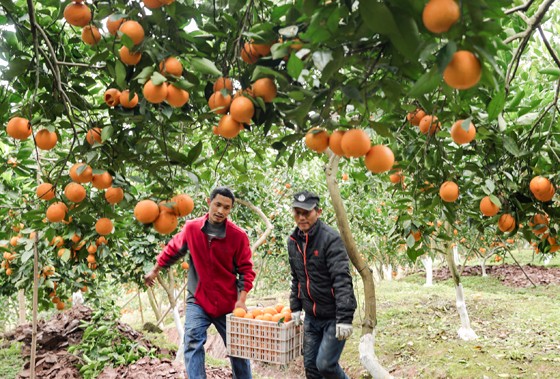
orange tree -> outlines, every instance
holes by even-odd
[[[94,227],[99,218],[109,218],[115,227],[114,239],[126,242],[124,227],[128,225],[135,205],[140,199],[167,200],[180,193],[223,182],[224,172],[246,166],[258,165],[268,155],[290,167],[308,160],[311,154],[301,148],[304,137],[317,152],[326,149],[325,142],[336,154],[345,155],[366,174],[362,180],[375,182],[392,165],[388,145],[405,176],[406,188],[395,192],[399,224],[395,231],[408,238],[412,260],[421,253],[408,236],[425,221],[442,218],[452,225],[459,214],[469,216],[479,228],[495,224],[503,212],[513,217],[502,222],[502,229],[515,234],[523,221],[522,236],[539,240],[543,251],[554,251],[558,214],[553,199],[557,174],[550,171],[558,163],[557,90],[548,78],[557,79],[558,59],[547,38],[550,21],[559,17],[549,11],[552,0],[506,9],[509,3],[502,0],[464,2],[445,1],[450,12],[442,13],[434,0],[427,5],[409,0],[397,2],[297,1],[290,3],[248,0],[204,2],[170,1],[67,3],[30,0],[16,3],[1,1],[1,59],[5,61],[0,118],[7,134],[1,133],[2,142],[17,151],[27,151],[28,164],[17,166],[28,191],[45,181],[57,186],[55,199],[38,202],[18,215],[50,238],[63,229],[70,239],[78,229],[91,240],[98,238]],[[125,202],[113,206],[104,201],[104,191],[85,183],[86,200],[76,207],[62,192],[69,183],[68,171],[77,161],[89,164],[98,176],[107,171],[125,194]],[[63,201],[69,210],[53,209],[70,226],[42,223],[48,205]],[[484,194],[502,210],[490,221],[483,221],[477,206]],[[523,56],[539,51],[527,42],[538,31],[548,51],[535,65]],[[439,188],[446,181],[454,181],[460,190],[448,189],[440,201]],[[530,192],[529,181],[539,174],[552,181],[552,185],[540,179]],[[352,251],[353,263],[361,268],[363,261]],[[472,141],[471,121],[478,131]],[[336,191],[331,185],[329,194],[337,201]],[[75,174],[89,176],[82,167]],[[338,167],[338,160],[331,160],[331,168]],[[547,214],[529,221],[535,213]]]

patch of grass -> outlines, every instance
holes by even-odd
[[[464,277],[462,281],[471,324],[479,339],[472,341],[463,341],[456,336],[460,323],[455,303],[455,290],[451,280],[438,283],[431,287],[423,287],[423,275],[415,275],[402,281],[382,282],[376,288],[378,303],[378,325],[375,351],[384,367],[397,377],[434,378],[465,378],[507,376],[514,378],[557,378],[560,367],[560,358],[556,355],[560,338],[560,297],[560,288],[554,286],[531,288],[512,288],[503,286],[497,279],[489,277]],[[343,354],[343,364],[350,369],[359,367],[359,355],[357,351],[358,337],[354,335],[347,345]],[[355,326],[360,323],[356,313]]]
[[[21,343],[13,343],[6,348],[0,349],[0,378],[7,379],[11,379],[15,378],[17,374],[21,369],[23,367],[24,361],[21,355]],[[0,347],[4,341],[0,339]]]

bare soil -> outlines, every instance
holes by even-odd
[[[522,270],[518,265],[508,264],[486,266],[486,274],[498,278],[504,285],[512,287],[528,287],[534,285],[560,285],[560,268],[554,267],[535,266],[530,264],[521,266]],[[480,266],[467,266],[463,269],[459,268],[463,276],[482,276],[482,270]],[[433,276],[434,280],[441,281],[449,279],[451,276],[448,268],[444,267],[433,271]]]

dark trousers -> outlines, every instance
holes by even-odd
[[[304,363],[306,378],[311,379],[348,379],[338,362],[345,344],[345,340],[340,341],[335,337],[336,329],[336,319],[318,319],[307,313],[304,320]]]
[[[193,303],[189,303],[186,308],[185,330],[184,341],[184,350],[185,366],[187,373],[189,379],[202,379],[206,378],[205,365],[205,354],[204,345],[207,339],[207,328],[213,324],[226,344],[226,315],[216,318],[209,317],[204,310],[198,305]],[[230,357],[234,379],[252,379],[250,360],[240,358]]]

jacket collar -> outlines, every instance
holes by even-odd
[[[313,239],[318,233],[321,227],[322,223],[321,219],[317,219],[316,223],[313,225],[307,233],[302,232],[297,226],[292,234],[292,237],[297,238],[295,239],[305,240],[305,235],[308,234],[309,239]]]
[[[210,224],[209,217],[209,213],[206,213],[202,218],[202,223],[200,228],[203,233],[206,234],[206,226],[209,222]],[[231,222],[228,217],[225,221],[224,224],[225,224],[224,229],[224,236],[214,237],[220,239],[225,238],[226,234],[227,234],[227,230]]]

